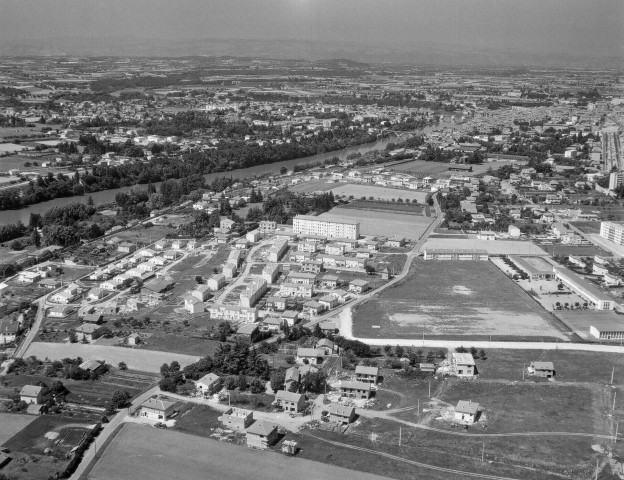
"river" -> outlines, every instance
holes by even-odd
[[[224,176],[239,178],[252,177],[268,173],[278,173],[282,166],[291,170],[296,164],[312,163],[319,162],[336,157],[343,161],[350,153],[366,153],[376,149],[383,149],[388,143],[395,142],[397,137],[393,136],[370,143],[307,157],[246,168],[208,174],[204,176],[209,182]],[[25,207],[17,210],[6,210],[0,212],[0,224],[15,223],[20,220],[25,224],[28,224],[31,213],[38,213],[42,215],[50,208],[75,202],[87,202],[88,196],[92,196],[95,206],[113,202],[117,193],[130,191],[133,187],[124,187],[96,192],[87,195],[59,198]],[[436,126],[428,126],[414,131],[414,133],[430,133],[434,128],[457,125],[451,122],[443,122]]]

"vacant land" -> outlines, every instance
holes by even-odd
[[[526,339],[537,337],[564,338],[563,334],[549,324],[550,316],[543,309],[490,262],[476,261],[417,261],[412,264],[408,275],[401,283],[391,287],[357,308],[354,314],[354,336],[368,338],[418,338],[424,334],[429,338],[440,336],[447,338],[485,338],[491,337]]]
[[[594,245],[574,245],[552,244],[553,245],[545,244],[540,244],[538,247],[552,255],[559,255],[566,256],[570,255],[581,256],[592,256],[597,255],[610,256],[610,254],[605,250]]]
[[[382,478],[370,474],[343,469],[299,458],[291,459],[283,455],[272,452],[263,452],[169,430],[156,431],[151,428],[130,424],[126,424],[103,454],[87,478],[102,480],[116,480],[120,478],[132,478],[136,480],[155,480],[177,478],[200,478],[210,471],[209,478],[226,478],[230,480],[246,480],[250,478],[261,480],[285,480],[290,478],[295,470],[298,476],[320,480],[334,480],[338,478],[349,480],[374,480]],[[137,459],[142,459],[140,468],[137,468]]]
[[[400,199],[412,201],[416,200],[420,203],[424,203],[426,199],[428,192],[392,188],[367,184],[366,185],[358,184],[344,184],[332,189],[333,195],[343,195],[347,197],[352,196],[356,198],[361,198],[361,197],[384,200]]]
[[[546,252],[531,242],[500,240],[493,241],[487,240],[481,240],[474,238],[467,239],[441,238],[429,238],[422,249],[481,249],[486,250],[489,254],[498,255],[522,254],[523,255],[546,255]]]
[[[491,380],[522,380],[523,376],[522,370],[533,361],[551,361],[554,365],[557,382],[587,382],[602,385],[609,383],[613,371],[614,379],[614,384],[624,384],[624,357],[619,354],[615,354],[592,352],[552,350],[504,350],[486,349],[487,360],[476,360],[480,378]],[[467,342],[466,347],[471,346]],[[528,379],[532,377],[524,376]]]
[[[414,160],[409,162],[403,163],[393,166],[388,167],[387,169],[399,172],[403,172],[415,175],[419,177],[422,177],[430,175],[434,175],[438,176],[442,174],[445,176],[449,176],[453,173],[448,170],[451,165],[452,164],[439,162],[429,162],[422,160]]]
[[[181,354],[139,349],[110,346],[88,345],[33,342],[27,352],[27,356],[34,355],[38,358],[43,359],[59,360],[68,357],[73,358],[80,357],[84,359],[105,359],[108,364],[116,365],[120,362],[125,362],[130,369],[137,370],[142,372],[159,373],[160,366],[164,363],[170,363],[175,360],[179,362],[182,367],[197,361],[200,357]]]
[[[354,209],[337,207],[331,210],[328,215],[341,217],[360,222],[360,233],[364,235],[378,235],[387,237],[398,236],[403,236],[408,239],[415,240],[419,238],[433,220],[429,217],[397,213]]]
[[[4,413],[0,413],[0,424],[3,428],[0,428],[0,445],[2,445],[12,437],[36,419],[37,417],[29,415],[24,415]]]

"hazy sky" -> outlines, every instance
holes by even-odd
[[[113,37],[131,35],[141,38],[200,38],[313,40],[349,42],[417,48],[427,42],[442,44],[451,49],[462,48],[514,50],[525,53],[562,52],[590,55],[622,56],[624,52],[624,0],[318,0],[0,0],[0,42],[12,43],[37,39],[72,36]]]

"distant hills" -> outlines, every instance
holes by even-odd
[[[146,39],[130,36],[101,38],[65,37],[0,42],[0,56],[159,56],[168,57],[201,55],[291,59],[305,59],[323,64],[358,69],[366,68],[366,63],[386,63],[419,64],[446,66],[480,66],[484,67],[515,66],[621,68],[623,64],[623,55],[616,52],[594,52],[591,56],[572,52],[564,53],[550,52],[545,48],[542,52],[525,52],[511,49],[501,50],[494,46],[479,49],[455,46],[438,42],[424,42],[400,45],[386,44],[381,41],[364,44],[359,43],[297,40],[253,40],[216,38],[194,39],[166,39],[158,38]]]

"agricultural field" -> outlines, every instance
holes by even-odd
[[[492,255],[546,255],[546,252],[532,242],[526,241],[498,240],[494,241],[488,240],[482,240],[474,238],[465,239],[457,238],[442,238],[438,237],[428,239],[423,248],[424,249],[481,249],[485,250]]]
[[[42,374],[36,375],[8,375],[4,377],[0,390],[0,397],[8,398],[25,385],[35,385],[42,382],[49,386],[56,380],[60,380],[70,393],[65,400],[70,403],[90,405],[103,408],[107,406],[114,392],[118,390],[125,390],[133,397],[157,383],[158,377],[135,372],[119,371],[114,371],[94,381],[63,379],[48,377]]]
[[[0,413],[0,424],[2,427],[0,430],[0,445],[2,445],[11,438],[35,420],[37,417],[30,415],[25,415],[6,413]],[[4,397],[4,394],[0,393],[0,396]]]
[[[399,189],[367,184],[356,184],[348,183],[332,189],[333,194],[348,197],[352,196],[357,199],[364,197],[367,199],[380,200],[389,201],[393,199],[398,200],[400,197],[404,201],[411,201],[415,200],[419,203],[425,203],[428,192],[403,189]]]
[[[142,372],[154,373],[158,374],[163,363],[170,363],[175,360],[179,362],[182,367],[199,360],[199,356],[195,356],[159,351],[112,346],[92,345],[86,345],[79,343],[70,344],[33,342],[27,351],[26,356],[34,355],[41,359],[59,360],[63,358],[73,358],[80,357],[84,359],[103,359],[111,365],[116,365],[120,362],[125,362],[128,368]]]
[[[334,480],[338,478],[348,480],[381,480],[381,477],[365,473],[345,470],[328,465],[298,458],[291,459],[275,452],[264,452],[170,430],[158,430],[133,424],[125,424],[87,477],[102,480],[116,480],[120,478],[132,478],[136,480],[167,480],[173,478],[199,478],[210,472],[211,478],[227,478],[231,480],[246,480],[250,478],[261,480],[281,480],[289,477],[294,470],[298,475],[319,480]],[[149,462],[142,462],[141,467],[137,468],[136,458],[149,458]]]
[[[353,314],[353,334],[360,338],[419,338],[424,334],[427,338],[464,339],[507,339],[566,338],[559,330],[551,325],[552,319],[541,307],[490,262],[476,261],[418,261],[413,263],[406,278],[358,307]]]
[[[362,210],[349,208],[335,207],[326,215],[337,216],[360,222],[360,233],[363,235],[377,235],[386,237],[390,237],[400,235],[412,240],[418,239],[424,232],[430,224],[433,219],[424,216],[410,215],[381,211]],[[323,218],[324,214],[319,217]]]
[[[72,417],[64,415],[43,415],[35,418],[32,422],[8,440],[2,446],[10,450],[10,455],[14,459],[1,471],[9,478],[28,480],[46,480],[57,473],[64,471],[70,460],[64,459],[59,459],[52,455],[44,455],[44,449],[49,448],[61,454],[66,454],[79,444],[84,436],[99,420],[98,415],[76,415]]]

